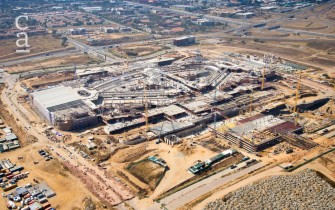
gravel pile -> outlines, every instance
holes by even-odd
[[[214,201],[207,204],[204,210],[208,210],[241,209],[245,210],[256,209],[258,210],[263,209],[279,210],[284,209],[310,209],[335,210],[335,189],[327,182],[319,176],[314,170],[307,169],[294,175],[284,176],[275,176],[268,179],[262,180],[254,184],[243,187],[236,191],[229,194],[223,198]]]

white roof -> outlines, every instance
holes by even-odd
[[[51,88],[35,92],[31,94],[34,98],[34,100],[38,101],[45,108],[53,107],[54,106],[71,102],[81,99],[81,98],[73,88],[69,87],[61,86]]]

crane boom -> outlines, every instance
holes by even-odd
[[[249,111],[251,114],[253,107],[253,89],[250,95],[250,104]]]

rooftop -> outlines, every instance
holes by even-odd
[[[37,91],[31,94],[34,99],[35,100],[39,102],[44,108],[50,108],[59,105],[66,104],[72,102],[74,102],[81,99],[81,98],[73,88],[69,87],[61,86],[56,86],[58,87],[53,87],[45,90]]]

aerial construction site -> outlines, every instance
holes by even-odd
[[[0,47],[7,50],[0,52],[0,93],[0,180],[2,195],[0,209],[121,209],[153,209],[267,209],[292,208],[333,209],[335,174],[335,88],[334,51],[335,47],[334,26],[330,19],[334,18],[335,1],[312,3],[287,2],[274,6],[266,2],[247,10],[243,3],[222,3],[218,1],[199,2],[121,1],[73,2],[67,6],[58,0],[49,5],[32,3],[27,10],[33,26],[28,26],[33,54],[17,55],[9,49],[13,29],[4,28],[0,33]],[[5,5],[16,11],[21,3]],[[297,21],[298,26],[292,25],[293,20]]]

